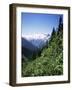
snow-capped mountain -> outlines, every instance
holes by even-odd
[[[39,48],[42,48],[46,43],[46,41],[47,43],[50,37],[50,35],[49,34],[37,33],[33,33],[35,34],[30,35],[32,34],[28,35],[22,35],[22,38],[26,38],[26,40],[27,40],[33,44],[35,46]]]

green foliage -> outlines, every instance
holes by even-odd
[[[29,76],[45,76],[58,75],[62,75],[63,73],[63,27],[62,29],[63,26],[61,16],[60,18],[58,28],[58,29],[56,32],[54,28],[53,29],[52,35],[51,35],[49,43],[47,43],[46,47],[45,47],[40,51],[38,57],[37,55],[35,59],[35,55],[34,54],[33,60],[25,61],[27,62],[22,62],[22,76],[26,77]]]

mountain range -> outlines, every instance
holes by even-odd
[[[32,35],[25,35],[21,37],[24,38],[30,42],[32,44],[38,48],[42,48],[46,43],[49,39],[50,37],[50,35],[48,34],[38,33],[36,33]]]
[[[40,33],[42,34],[35,33],[37,34],[30,35],[26,35],[22,36],[22,56],[24,56],[29,58],[33,56],[33,55],[37,55],[40,50],[48,43],[50,36],[49,34],[44,34]]]

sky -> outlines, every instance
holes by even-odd
[[[23,13],[25,12],[21,13],[21,25],[22,35],[27,35],[31,34],[31,35],[35,33],[42,33],[47,34],[51,34],[51,33],[53,29],[53,27],[56,28],[58,27],[59,19],[61,15],[61,17],[64,15],[56,14],[48,14],[34,13]]]

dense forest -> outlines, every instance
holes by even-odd
[[[33,58],[30,60],[29,61],[27,57],[24,57],[25,60],[22,59],[22,77],[33,76],[45,76],[58,75],[62,75],[63,73],[63,22],[62,17],[59,18],[58,27],[53,27],[53,28],[50,38],[48,43],[47,41],[47,45],[41,49],[41,51],[37,54],[39,55],[34,56],[33,54]]]

